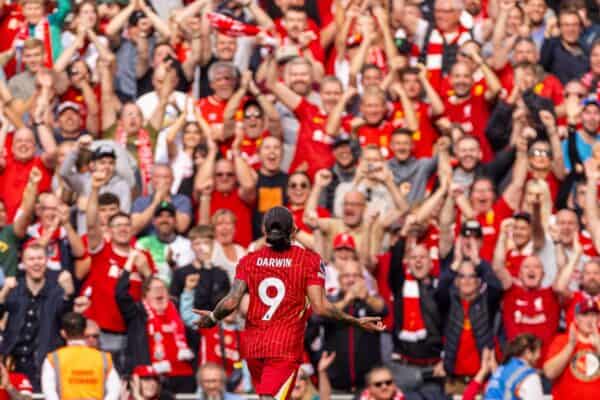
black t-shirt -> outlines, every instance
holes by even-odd
[[[151,66],[147,71],[145,75],[141,78],[137,80],[137,96],[138,98],[145,94],[153,91],[154,89],[152,82],[152,78],[154,70]],[[178,83],[175,90],[187,93],[191,86],[191,82],[188,81],[183,70],[181,63],[176,61],[173,64],[176,70],[178,79]]]
[[[210,310],[214,309],[216,305],[228,292],[230,288],[229,278],[225,270],[217,266],[213,265],[210,269],[202,267],[198,269],[192,264],[176,269],[173,274],[170,287],[170,293],[172,300],[178,304],[181,295],[185,287],[185,280],[188,275],[196,273],[200,273],[200,280],[195,290],[194,303],[194,308],[205,310]]]
[[[256,239],[262,236],[261,226],[264,213],[274,206],[285,206],[287,203],[286,191],[288,176],[285,172],[280,171],[271,177],[259,172],[256,188],[257,192],[256,207],[253,216],[253,237]]]

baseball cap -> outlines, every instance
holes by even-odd
[[[597,98],[596,96],[591,96],[586,98],[582,101],[582,105],[584,108],[588,106],[589,105],[595,105],[595,106],[600,108],[600,102]]]
[[[596,313],[600,313],[600,307],[598,303],[598,301],[594,301],[593,299],[584,299],[582,300],[576,304],[575,309],[575,314],[580,315],[578,314]]]
[[[292,215],[287,208],[281,206],[277,206],[268,210],[264,216],[263,222],[265,233],[267,237],[275,240],[280,239],[287,238],[292,234],[294,223]]]
[[[176,215],[176,210],[173,204],[167,201],[162,201],[158,206],[155,211],[154,216],[158,216],[159,215],[164,211],[166,211],[170,213],[174,216]]]
[[[110,157],[114,159],[116,159],[116,154],[114,150],[111,146],[107,145],[101,145],[95,149],[92,155],[91,160],[93,161],[106,157]]]
[[[532,218],[530,213],[526,212],[517,212],[513,214],[513,219],[518,219],[523,220],[530,224],[531,224]]]
[[[71,101],[63,101],[65,102],[60,103],[57,109],[57,114],[61,114],[64,110],[71,109],[79,113],[81,110],[80,106],[78,103]]]
[[[150,365],[139,365],[134,368],[133,375],[136,375],[141,378],[157,378],[160,376],[159,375],[155,369]]]
[[[333,245],[333,249],[336,250],[343,249],[347,249],[355,251],[356,249],[356,245],[354,240],[352,236],[346,233],[340,233],[334,237]]]
[[[475,220],[467,220],[462,224],[460,232],[462,236],[467,237],[472,237],[481,238],[483,235],[481,226],[479,222]]]
[[[333,142],[332,147],[334,149],[340,146],[345,145],[350,145],[351,143],[350,137],[347,135],[340,135],[336,137]]]

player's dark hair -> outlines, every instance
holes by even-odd
[[[291,238],[294,228],[293,218],[289,210],[285,207],[277,206],[268,210],[263,219],[266,242],[276,251],[284,251],[290,248],[292,239]]]

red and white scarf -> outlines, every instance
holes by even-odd
[[[238,37],[243,36],[256,36],[261,31],[258,26],[244,23],[219,13],[212,12],[208,12],[207,17],[210,24],[217,31],[228,36]]]
[[[402,328],[397,337],[401,340],[409,342],[416,342],[423,339],[427,336],[427,332],[423,318],[420,305],[420,297],[419,282],[415,280],[408,270],[405,272],[405,279],[402,291],[402,301],[403,309]]]
[[[181,354],[189,354],[191,353],[186,340],[185,329],[180,317],[175,306],[169,301],[166,309],[163,314],[159,315],[155,311],[146,301],[141,301],[144,307],[147,315],[146,329],[148,338],[150,355],[152,363],[183,361]],[[168,337],[171,336],[172,340]]]
[[[370,392],[367,388],[360,394],[359,400],[374,400],[375,398]],[[396,390],[396,391],[392,399],[393,400],[404,400],[405,398],[403,394],[400,390]]]
[[[27,21],[23,21],[15,37],[15,47],[20,50],[17,51],[17,58],[18,72],[22,72],[24,68],[22,61],[22,52],[24,41],[30,38],[35,38],[41,40],[44,46],[45,61],[45,65],[47,68],[51,68],[53,64],[53,54],[51,40],[50,25],[47,17],[45,17],[34,27],[33,36],[31,34],[30,25]]]
[[[470,29],[461,23],[458,30],[457,34],[448,41],[447,42],[448,36],[445,37],[443,33],[437,29],[433,29],[429,38],[429,42],[424,44],[421,50],[422,51],[426,52],[425,63],[428,73],[430,81],[434,87],[439,90],[442,80],[442,69],[443,61],[444,43],[449,44],[456,44],[461,45],[467,41],[472,39]]]
[[[145,196],[148,192],[148,188],[151,177],[151,171],[153,164],[153,152],[151,139],[148,131],[143,128],[138,131],[138,134],[135,142],[137,149],[137,157],[139,161],[139,167],[141,175],[143,187],[143,193]],[[116,130],[115,141],[127,149],[127,143],[128,135],[125,131],[122,126],[119,125]]]

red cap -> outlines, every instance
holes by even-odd
[[[150,365],[140,365],[134,368],[133,375],[136,375],[141,378],[159,377],[159,375],[154,368]]]
[[[575,313],[577,314],[596,313],[600,313],[600,307],[597,301],[595,301],[591,299],[584,299],[582,300],[576,304],[575,309]]]
[[[354,240],[352,236],[346,233],[341,233],[337,235],[336,235],[333,242],[333,246],[334,250],[343,249],[347,249],[355,251],[356,249],[356,245]]]

